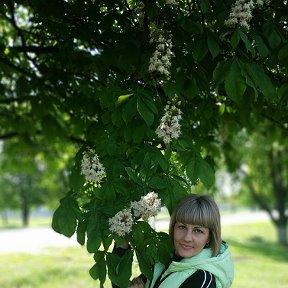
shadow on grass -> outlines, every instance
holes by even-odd
[[[8,225],[10,226],[0,227],[0,233],[1,231],[10,230],[15,230],[20,228],[24,228],[23,227],[16,225]]]
[[[252,237],[244,241],[240,241],[232,238],[226,240],[230,245],[235,247],[245,255],[247,256],[243,256],[243,258],[248,259],[250,254],[252,259],[255,255],[265,257],[281,262],[288,262],[288,246],[281,245],[274,242],[265,240],[261,237]],[[236,257],[236,261],[241,261],[241,257]]]

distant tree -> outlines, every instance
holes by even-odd
[[[66,190],[68,177],[67,172],[65,176],[67,162],[58,154],[53,155],[56,159],[49,159],[47,151],[45,155],[43,150],[36,146],[23,144],[19,150],[19,143],[11,140],[4,143],[0,159],[0,180],[1,184],[0,196],[1,200],[0,205],[0,210],[10,209],[21,211],[22,223],[26,227],[29,223],[29,217],[32,208],[42,205],[55,208],[58,199],[64,195]]]
[[[288,145],[286,132],[278,128],[266,121],[262,123],[258,123],[251,132],[243,131],[237,135],[233,135],[235,141],[230,141],[230,149],[225,150],[227,162],[231,172],[236,172],[236,176],[242,184],[242,191],[248,192],[250,200],[263,210],[267,212],[276,229],[279,243],[287,245],[288,227],[288,177]]]

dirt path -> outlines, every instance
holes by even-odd
[[[7,253],[16,253],[20,252],[33,253],[38,253],[42,250],[47,247],[61,247],[74,246],[79,245],[76,240],[76,237],[68,238],[62,235],[55,232],[49,227],[39,227],[37,228],[28,228],[6,229],[0,229],[0,254]],[[250,213],[244,212],[232,215],[222,216],[222,225],[230,225],[232,224],[256,222],[269,220],[267,214],[263,212],[256,212]],[[169,225],[167,218],[162,220],[158,220],[151,224],[157,230],[167,230]]]

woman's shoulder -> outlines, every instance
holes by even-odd
[[[215,278],[213,274],[207,271],[203,270],[197,270],[197,271],[184,281],[179,288],[216,288],[216,283]]]

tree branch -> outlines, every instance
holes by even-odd
[[[0,62],[1,62],[5,65],[25,75],[30,76],[32,75],[27,71],[25,69],[21,69],[23,68],[17,66],[12,63],[7,59],[0,56]]]
[[[0,135],[0,139],[3,140],[11,139],[19,135],[19,133],[17,132],[8,132],[8,133]]]
[[[38,54],[50,53],[54,53],[59,51],[59,48],[54,46],[49,46],[45,47],[41,46],[27,46],[23,45],[25,46],[10,46],[9,49],[14,50],[18,52],[23,52],[25,53],[30,52]]]

